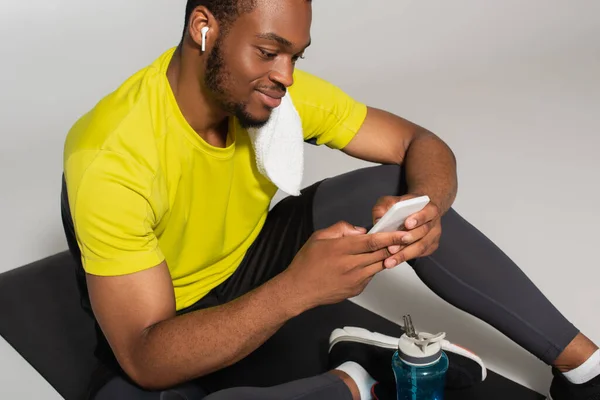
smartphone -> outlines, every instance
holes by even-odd
[[[419,197],[399,202],[390,208],[386,213],[371,229],[368,233],[389,232],[403,230],[406,219],[412,215],[420,211],[430,202],[430,198],[426,196]]]

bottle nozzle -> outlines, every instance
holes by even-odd
[[[414,327],[410,314],[408,315],[403,316],[404,324],[405,331],[406,335],[412,338],[418,338],[418,335]]]
[[[447,333],[443,332],[435,334],[431,334],[423,332],[417,332],[414,326],[410,315],[403,316],[405,333],[400,339],[399,344],[399,351],[400,357],[410,362],[419,363],[415,360],[422,360],[418,362],[428,362],[433,359],[434,360],[441,355],[442,349],[442,343]]]

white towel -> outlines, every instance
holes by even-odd
[[[260,172],[280,189],[290,195],[299,196],[301,187],[304,167],[304,142],[302,124],[301,120],[289,94],[285,94],[280,105],[272,111],[270,119],[263,127],[258,129],[253,128],[247,129],[255,152],[257,165]]]

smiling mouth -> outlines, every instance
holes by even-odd
[[[277,107],[281,104],[283,95],[270,95],[260,91],[257,91],[264,105],[272,109]]]

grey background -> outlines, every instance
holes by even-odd
[[[600,342],[598,281],[600,274],[595,254],[600,218],[598,203],[600,80],[600,1],[519,0],[416,0],[314,0],[313,44],[299,66],[335,83],[360,100],[403,116],[436,132],[454,149],[459,161],[460,191],[454,207],[506,251],[554,303],[593,340]],[[64,136],[74,121],[121,82],[179,41],[185,0],[122,1],[32,0],[28,1],[4,0],[0,2],[0,135],[0,204],[2,272],[66,249],[59,217],[58,199]],[[536,390],[546,391],[550,378],[549,369],[490,327],[437,299],[405,264],[376,278],[357,302],[397,322],[404,313],[411,312],[418,329],[448,332],[449,338],[478,352],[490,367]],[[0,339],[0,397],[50,399],[58,396]],[[306,183],[367,165],[326,148],[307,148]]]

